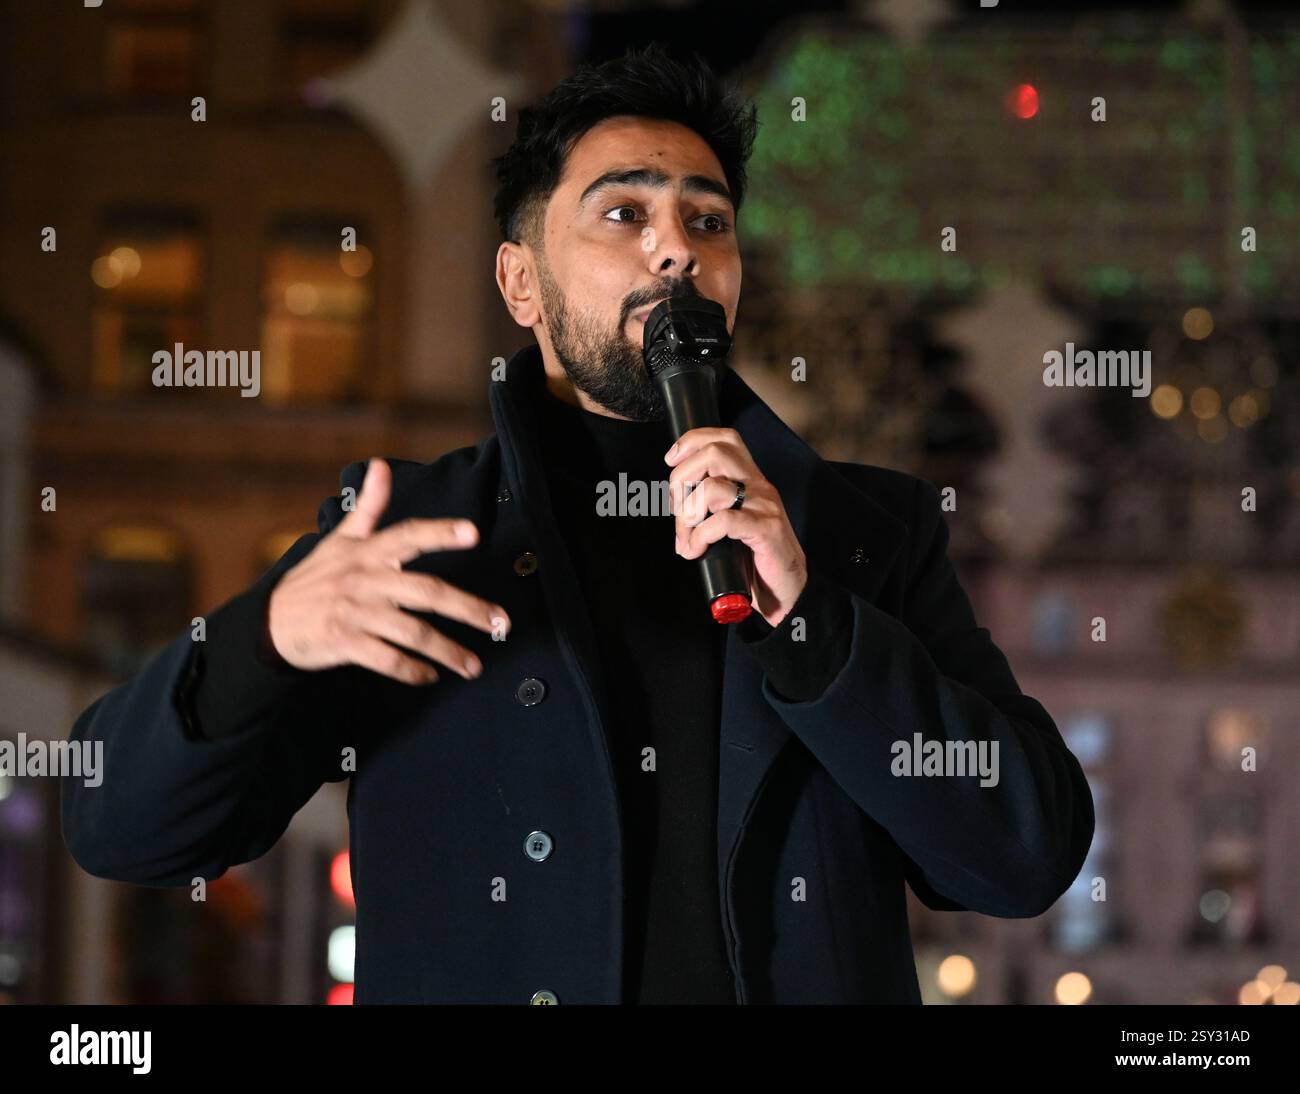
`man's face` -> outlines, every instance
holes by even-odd
[[[645,368],[642,354],[644,319],[655,304],[668,297],[705,297],[723,306],[729,332],[733,327],[742,279],[734,215],[721,165],[707,144],[691,130],[675,123],[627,116],[607,119],[583,135],[570,151],[560,182],[545,210],[543,254],[533,254],[541,309],[533,324],[549,374],[560,368],[577,390],[615,415],[644,422],[664,417],[663,399]]]

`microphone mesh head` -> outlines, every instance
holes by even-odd
[[[732,340],[726,328],[725,311],[721,305],[704,297],[683,299],[672,297],[660,301],[647,315],[643,332],[643,358],[651,377],[656,379],[663,370],[672,366],[697,367],[710,365],[726,357],[731,348]]]
[[[646,366],[652,379],[656,379],[660,373],[671,366],[682,366],[688,368],[709,369],[717,373],[717,367],[712,361],[695,356],[682,354],[670,349],[666,349],[646,359]]]

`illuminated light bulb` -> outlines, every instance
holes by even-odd
[[[1214,328],[1213,318],[1210,312],[1202,307],[1192,307],[1185,312],[1182,321],[1182,328],[1186,336],[1194,340],[1203,340],[1211,334]]]
[[[1238,997],[1238,1004],[1243,1005],[1262,1005],[1271,993],[1267,985],[1257,980],[1252,980],[1241,987]]]
[[[1067,1005],[1080,1005],[1084,1003],[1092,996],[1092,986],[1088,976],[1078,972],[1071,972],[1061,976],[1055,984],[1055,999],[1058,1004]]]
[[[1272,1005],[1300,1005],[1300,983],[1288,981],[1278,986],[1271,998]]]
[[[139,253],[135,248],[124,245],[114,248],[109,257],[116,262],[125,277],[133,277],[139,274],[141,266],[141,259]]]
[[[1189,408],[1196,417],[1205,420],[1211,419],[1218,415],[1221,405],[1221,397],[1215,389],[1203,386],[1196,389],[1192,394],[1189,400]]]
[[[973,961],[965,955],[955,954],[944,959],[937,971],[937,981],[941,991],[953,998],[965,996],[972,990],[976,981],[976,973]]]
[[[1228,416],[1232,423],[1240,428],[1246,428],[1255,423],[1259,416],[1259,407],[1253,396],[1247,393],[1235,397],[1229,405]]]
[[[336,898],[345,904],[353,906],[355,903],[351,880],[349,851],[345,850],[336,854],[331,863],[330,872],[331,888]]]
[[[1201,439],[1209,443],[1218,443],[1225,439],[1227,432],[1227,425],[1225,419],[1218,417],[1209,420],[1205,420],[1197,422],[1197,432]]]
[[[1150,403],[1152,411],[1157,417],[1164,419],[1171,419],[1177,416],[1181,411],[1183,403],[1183,397],[1181,392],[1177,387],[1167,384],[1162,384],[1157,386],[1151,394]]]
[[[1279,965],[1269,965],[1260,969],[1256,976],[1256,981],[1267,985],[1270,991],[1274,991],[1286,980],[1287,970]]]
[[[123,275],[121,265],[110,256],[102,256],[93,261],[91,273],[92,279],[100,288],[110,289],[115,287],[121,282]]]
[[[354,981],[355,947],[355,927],[350,924],[336,928],[330,932],[327,942],[327,966],[331,976],[340,981],[350,983]]]
[[[1034,117],[1038,113],[1039,105],[1039,94],[1032,84],[1018,84],[1008,95],[1008,107],[1013,115],[1023,120]]]

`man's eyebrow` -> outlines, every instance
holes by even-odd
[[[579,200],[579,207],[585,206],[589,199],[601,192],[619,186],[646,186],[659,189],[665,188],[671,184],[671,178],[661,170],[651,168],[612,169],[602,174],[586,187]],[[688,192],[712,194],[735,206],[730,192],[724,184],[709,176],[697,174],[686,176],[682,179],[683,191]]]

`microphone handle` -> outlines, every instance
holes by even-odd
[[[663,395],[673,442],[690,429],[720,425],[717,395],[717,373],[713,367],[694,364],[668,364],[655,376]],[[737,622],[749,614],[752,567],[752,553],[740,542],[726,537],[709,545],[699,561],[709,604],[719,622]],[[737,605],[724,613],[715,606],[721,597],[744,597],[744,605],[734,600],[722,603]]]

